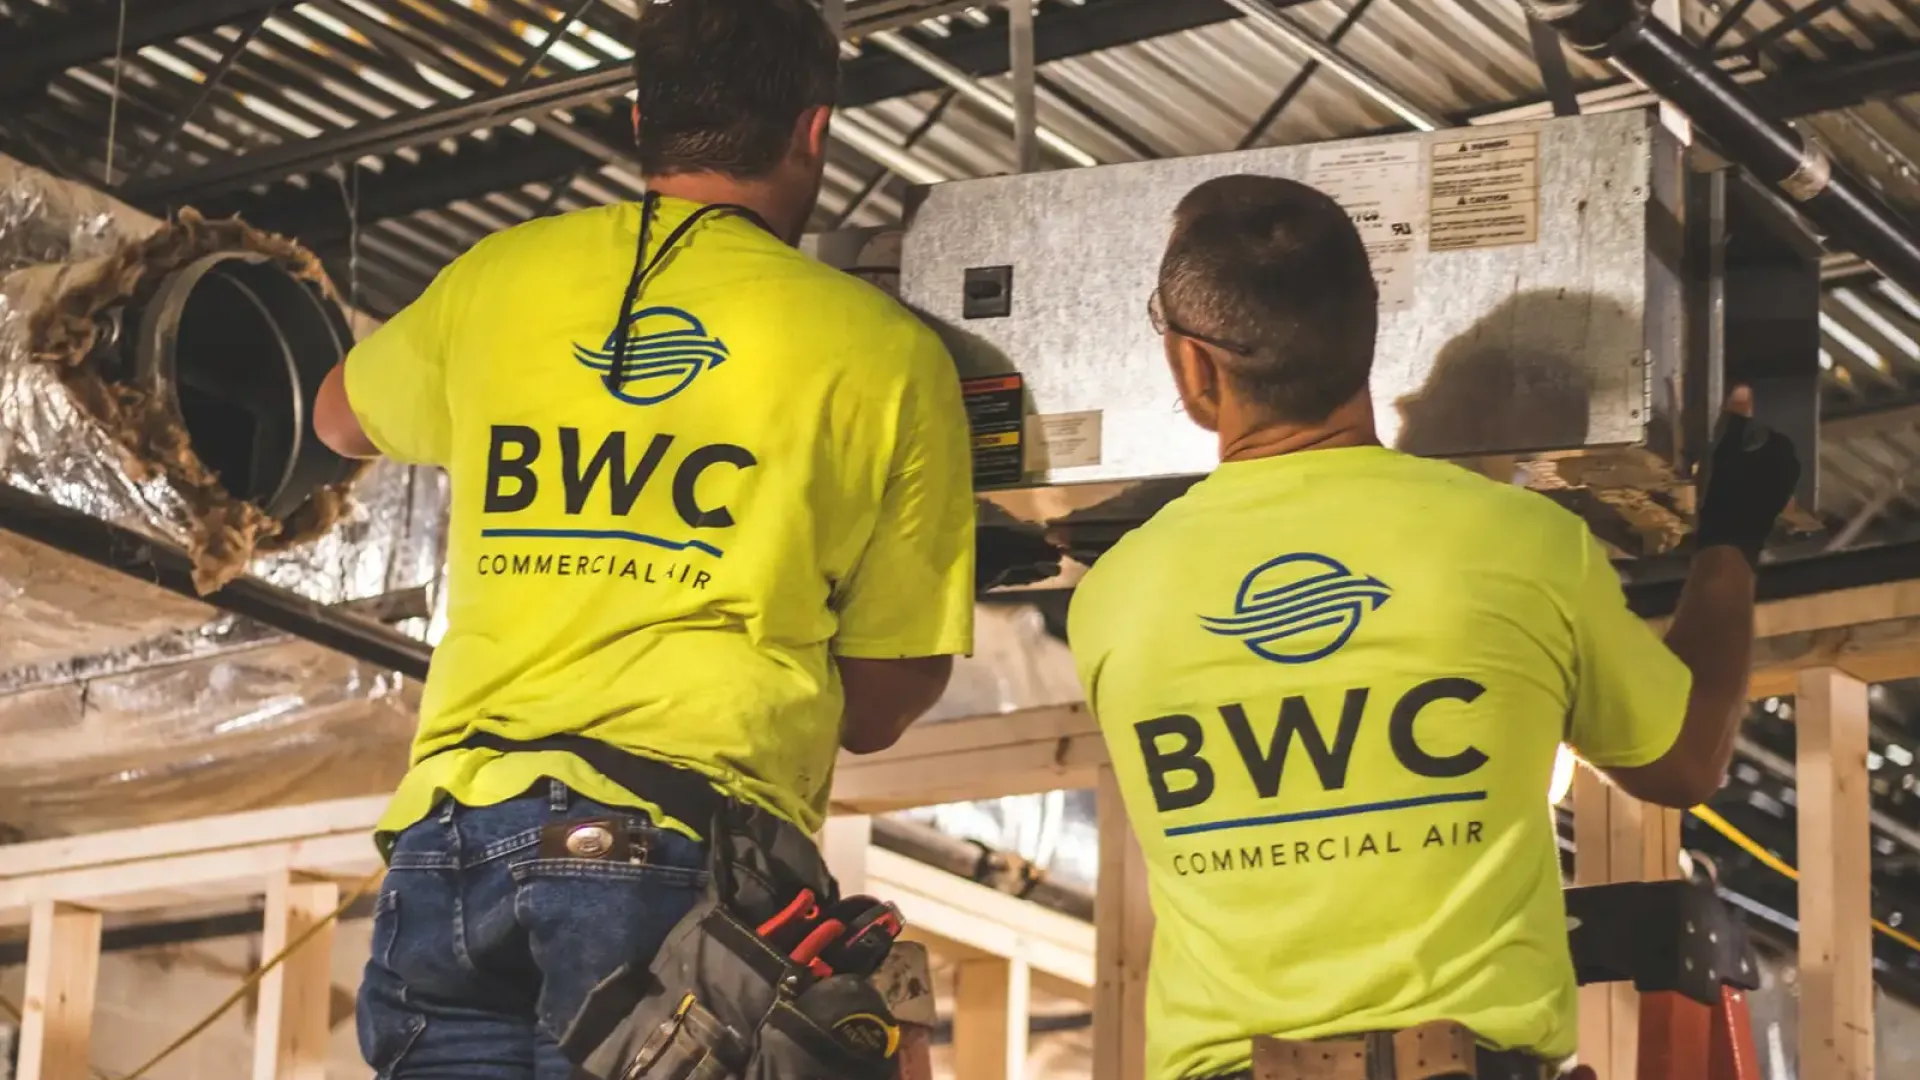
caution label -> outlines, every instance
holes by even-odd
[[[1454,139],[1432,143],[1429,179],[1429,250],[1434,252],[1466,250],[1535,243],[1538,239],[1539,207],[1539,134],[1530,132],[1494,137]]]
[[[1015,374],[963,380],[962,389],[972,435],[974,485],[977,490],[1019,484],[1024,477],[1024,381],[1022,375]]]

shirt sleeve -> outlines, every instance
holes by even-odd
[[[971,441],[956,369],[944,346],[930,330],[915,334],[910,378],[902,402],[894,461],[872,538],[837,596],[839,627],[833,646],[836,655],[857,659],[896,659],[968,654],[972,652],[975,576],[975,510],[971,471]]]
[[[1590,536],[1582,536],[1586,546],[1583,568],[1572,601],[1571,615],[1575,649],[1575,680],[1568,740],[1581,756],[1596,766],[1622,768],[1644,766],[1657,760],[1675,745],[1684,721],[1691,687],[1691,672],[1645,621],[1629,610],[1619,578],[1600,544]]]
[[[457,347],[452,337],[470,298],[465,288],[474,254],[469,253],[443,270],[421,296],[360,343],[348,355],[345,378],[348,401],[363,431],[385,456],[401,463],[444,466],[451,453],[451,417],[446,382],[448,359]]]

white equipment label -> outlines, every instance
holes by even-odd
[[[1420,181],[1420,144],[1414,140],[1390,143],[1317,149],[1310,154],[1307,183],[1334,198],[1349,214],[1364,240],[1380,295],[1380,307],[1383,312],[1400,311],[1412,303],[1418,259],[1417,242],[1421,204]]]
[[[1025,468],[1029,474],[1045,472],[1049,470],[1099,465],[1102,460],[1103,412],[1099,411],[1028,416],[1026,437],[1027,457]]]
[[[1435,253],[1537,243],[1539,212],[1539,134],[1520,133],[1506,136],[1447,140],[1431,144],[1429,249]]]

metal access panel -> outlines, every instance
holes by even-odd
[[[984,486],[1011,489],[1192,477],[1215,467],[1215,443],[1184,416],[1146,310],[1176,206],[1195,185],[1226,174],[1255,173],[1297,179],[1334,195],[1359,224],[1372,256],[1384,308],[1373,390],[1383,438],[1405,450],[1427,456],[1553,458],[1601,449],[1652,448],[1664,458],[1679,441],[1674,407],[1682,330],[1677,256],[1659,249],[1680,246],[1675,219],[1661,204],[1679,155],[1651,112],[1626,112],[1507,126],[1462,129],[945,184],[923,190],[904,232],[900,295],[946,338],[981,414],[999,423],[975,439]],[[1018,465],[1004,444],[1019,439]],[[1004,422],[1017,399],[1018,425]]]

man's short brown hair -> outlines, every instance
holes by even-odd
[[[803,0],[642,0],[634,41],[639,125],[637,136],[639,163],[644,176],[713,171],[749,180],[770,173],[788,152],[795,122],[806,109],[837,104],[839,45],[819,10]]]
[[[1378,325],[1378,293],[1365,247],[1348,214],[1331,197],[1301,183],[1273,177],[1238,175],[1215,179],[1193,190],[1181,203],[1160,276],[1161,298],[1169,324],[1232,346],[1237,355],[1223,365],[1235,388],[1285,422],[1318,423],[1369,384]]]

